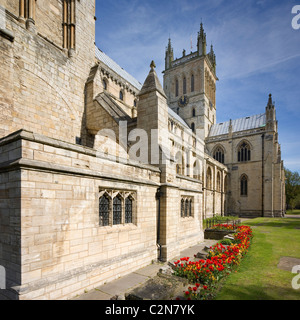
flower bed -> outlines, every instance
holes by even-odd
[[[213,291],[216,289],[218,282],[232,272],[240,263],[243,256],[247,253],[253,236],[251,228],[247,226],[236,226],[237,232],[233,236],[234,238],[233,243],[227,246],[219,243],[211,247],[211,249],[206,260],[201,259],[197,261],[191,261],[189,257],[184,257],[174,263],[175,265],[175,276],[185,277],[193,284],[185,294],[188,299],[204,300],[209,299],[213,296]],[[218,227],[230,230],[231,226],[227,225],[223,225]]]

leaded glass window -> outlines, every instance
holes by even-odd
[[[248,144],[244,142],[240,147],[238,151],[238,162],[243,162],[252,160],[251,159],[251,153],[250,148]]]
[[[108,226],[109,224],[109,200],[106,196],[102,196],[99,200],[99,222],[100,226]]]
[[[132,223],[132,202],[133,202],[130,198],[126,198],[125,201],[125,223]]]
[[[247,196],[248,194],[248,179],[246,175],[242,175],[241,180],[241,196]]]
[[[224,150],[220,147],[218,147],[215,151],[213,156],[215,160],[219,161],[220,163],[224,164]]]
[[[122,212],[122,201],[120,197],[118,196],[114,198],[113,203],[113,223],[114,225],[121,224]]]
[[[103,89],[106,90],[107,90],[107,83],[105,79],[104,78],[102,82],[103,86]]]
[[[184,217],[184,212],[185,208],[184,210],[185,206],[184,205],[185,203],[183,198],[181,201],[181,217]]]
[[[185,217],[188,217],[189,204],[189,200],[187,199],[186,198],[185,205],[185,212],[184,213]]]

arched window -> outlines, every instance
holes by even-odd
[[[123,101],[124,97],[123,91],[120,91],[119,94],[119,99]]]
[[[209,167],[208,166],[206,178],[206,183],[207,189],[212,189],[212,177],[211,168]]]
[[[192,217],[193,215],[193,201],[191,197],[183,197],[181,200],[181,208],[180,212],[181,218]]]
[[[184,173],[184,161],[182,153],[179,150],[176,154],[175,158],[176,162],[176,173],[179,174],[183,175]]]
[[[106,90],[107,90],[107,80],[105,79],[102,80],[103,89]]]
[[[192,214],[192,199],[190,199],[189,202],[189,215],[191,218]]]
[[[196,116],[196,112],[195,108],[193,108],[192,113],[192,117],[195,117]]]
[[[191,78],[191,92],[194,92],[194,75],[192,75]]]
[[[187,217],[189,216],[189,201],[187,198],[185,201],[185,207],[184,216]]]
[[[241,196],[247,196],[248,194],[248,178],[244,173],[241,177],[240,182],[240,192]]]
[[[137,107],[137,100],[135,98],[134,103],[134,107]]]
[[[224,151],[221,147],[217,147],[214,152],[213,157],[216,160],[223,164],[224,164]]]
[[[175,85],[175,96],[178,97],[179,95],[179,83],[177,79],[176,78]]]
[[[132,214],[133,202],[131,198],[126,198],[125,201],[125,223],[132,223]]]
[[[181,217],[184,217],[184,212],[185,204],[184,206],[185,202],[184,199],[181,199]]]
[[[113,200],[113,224],[116,225],[121,224],[122,212],[122,201],[120,196],[116,196]]]
[[[183,81],[183,94],[186,94],[186,79],[184,76]]]
[[[100,197],[99,202],[99,225],[102,226],[108,226],[109,224],[109,199],[108,197],[104,195],[105,196]]]
[[[193,123],[192,122],[191,127],[192,132],[195,132],[195,124]]]
[[[199,180],[200,180],[200,163],[197,159],[194,163],[193,168],[193,178]]]
[[[243,142],[240,146],[238,150],[238,162],[243,162],[252,160],[251,159],[251,153],[249,144],[245,142]]]

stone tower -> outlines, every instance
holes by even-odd
[[[169,106],[184,119],[193,131],[199,130],[198,133],[202,139],[207,137],[211,126],[216,123],[216,82],[218,79],[216,75],[216,58],[212,45],[209,53],[207,53],[207,46],[206,35],[204,31],[203,24],[201,23],[197,41],[197,51],[187,54],[183,49],[182,57],[174,60],[174,54],[170,38],[166,49],[164,79],[164,90],[168,98]]]

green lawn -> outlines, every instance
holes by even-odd
[[[295,209],[293,210],[287,210],[286,214],[289,215],[300,215],[300,210],[299,209]]]
[[[291,281],[295,275],[288,271],[281,270],[277,268],[280,258],[284,256],[298,258],[300,259],[300,219],[286,218],[281,219],[273,218],[258,218],[245,221],[244,224],[253,227],[254,238],[248,254],[246,255],[237,271],[231,274],[227,279],[217,295],[216,300],[300,300],[300,289],[296,290],[292,288]]]

